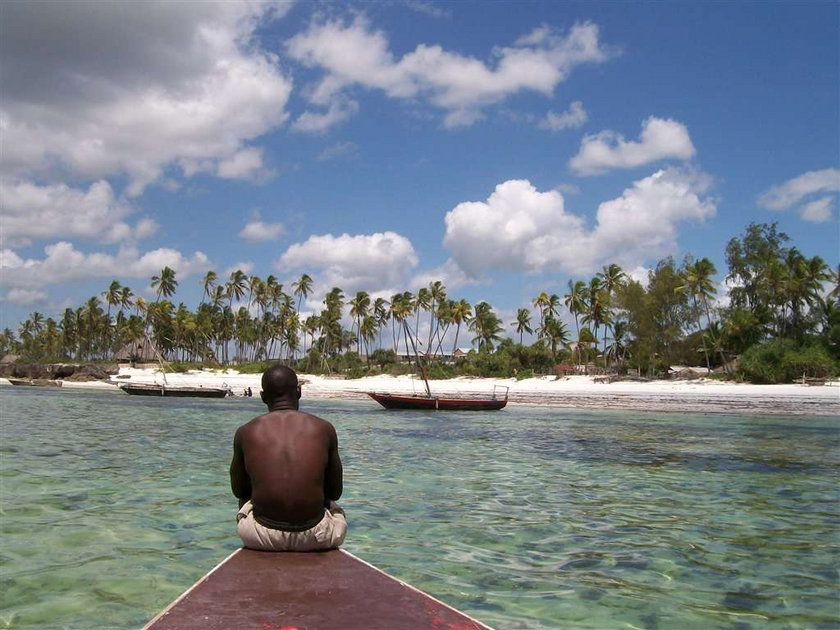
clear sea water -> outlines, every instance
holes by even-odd
[[[774,417],[579,411],[517,406],[495,413],[386,412],[372,402],[304,401],[304,408],[335,423],[345,469],[345,506],[350,524],[346,549],[498,629],[519,628],[779,629],[840,627],[840,417]],[[132,397],[117,393],[4,387],[0,388],[0,628],[137,628],[240,545],[234,531],[235,500],[229,492],[228,471],[232,434],[238,425],[263,411],[258,399],[199,400]]]

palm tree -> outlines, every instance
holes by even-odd
[[[625,282],[626,275],[619,265],[613,263],[607,266],[604,266],[598,274],[602,281],[604,290],[608,298],[611,297],[615,290]]]
[[[350,300],[350,314],[356,323],[357,335],[357,351],[361,356],[361,351],[360,346],[362,339],[361,325],[363,320],[369,316],[371,302],[370,295],[364,291],[358,291],[355,297]]]
[[[627,322],[623,321],[616,321],[612,326],[612,336],[613,342],[606,350],[606,355],[617,362],[621,365],[625,360],[627,352],[627,336],[629,331]]]
[[[832,285],[831,291],[829,292],[828,297],[830,300],[840,301],[840,265],[839,263],[835,269],[829,269],[828,273],[829,275],[829,281]]]
[[[0,354],[4,354],[15,351],[18,344],[13,331],[7,327],[3,329],[2,333],[0,333]]]
[[[117,306],[121,304],[122,287],[117,280],[113,280],[110,284],[108,289],[101,294],[106,301],[107,305],[107,318],[110,324],[111,319],[110,312],[112,306]],[[108,334],[108,344],[112,349],[116,341],[115,340],[116,327],[107,331],[114,334]]]
[[[805,303],[810,307],[818,306],[822,297],[821,295],[824,289],[824,282],[830,282],[833,278],[833,273],[831,269],[820,256],[815,256],[804,261],[802,272],[803,280],[803,292]]]
[[[446,298],[446,291],[442,282],[438,280],[430,283],[428,289],[430,300],[429,313],[430,311],[430,324],[427,348],[431,351],[433,335],[436,331],[435,323],[437,312],[437,305],[441,304]]]
[[[564,346],[568,344],[568,332],[562,321],[550,315],[546,320],[541,335],[542,337],[548,340],[554,362],[557,360],[557,350],[558,346]]]
[[[119,300],[120,312],[124,309],[130,309],[133,304],[133,300],[134,295],[132,290],[128,286],[124,286],[121,288]]]
[[[320,328],[320,322],[318,316],[314,315],[310,315],[304,320],[302,328],[304,335],[304,343],[303,352],[305,356],[307,351],[305,341],[305,336],[310,335],[310,348],[314,341],[314,335]]]
[[[141,296],[136,299],[134,303],[136,315],[139,317],[141,315],[145,317],[147,313],[147,304],[145,299]]]
[[[245,294],[247,282],[247,277],[241,270],[237,269],[230,274],[229,280],[225,286],[225,294],[228,300],[228,306],[232,309],[234,300],[239,301]]]
[[[438,303],[435,314],[436,328],[435,332],[437,340],[435,347],[434,354],[443,356],[444,352],[442,347],[445,336],[449,328],[453,322],[452,317],[452,307],[455,303],[454,300],[445,298]]]
[[[379,327],[376,317],[374,315],[367,314],[363,318],[358,328],[358,336],[365,345],[365,354],[369,366],[370,363],[370,345],[376,337]]]
[[[517,312],[516,322],[511,323],[511,326],[516,326],[516,330],[520,335],[520,345],[523,345],[523,333],[533,334],[533,330],[530,325],[531,313],[529,309],[525,308],[519,308]]]
[[[120,284],[117,280],[113,280],[110,284],[108,289],[101,294],[108,305],[107,313],[110,320],[110,310],[112,306],[118,306],[121,302],[121,294],[122,288]]]
[[[576,334],[580,337],[579,315],[585,312],[586,308],[586,298],[585,300],[586,284],[584,281],[576,281],[568,280],[569,293],[564,296],[564,302],[570,313],[574,316],[576,328]]]
[[[392,296],[389,309],[392,326],[392,331],[394,347],[394,352],[399,354],[399,332],[406,333],[406,329],[404,325],[406,320],[411,313],[413,308],[413,295],[407,291]],[[408,336],[406,334],[405,339],[406,355],[410,354],[408,346]],[[395,328],[400,325],[400,332]]]
[[[541,292],[537,297],[533,299],[532,303],[538,310],[540,314],[540,318],[539,329],[543,328],[547,312],[551,304],[551,297],[545,292]]]
[[[99,299],[94,296],[89,298],[82,310],[82,315],[85,326],[85,339],[88,358],[92,358],[97,355],[104,328],[102,320],[104,314],[99,306]]]
[[[291,309],[289,309],[286,316],[284,324],[284,340],[287,347],[287,355],[290,360],[295,356],[299,348],[300,340],[298,333],[302,328],[298,313]]]
[[[325,357],[329,357],[339,353],[344,345],[344,337],[341,325],[341,320],[344,304],[344,293],[340,288],[334,287],[326,296],[324,300],[325,307],[320,316],[322,337],[324,342],[324,353]]]
[[[79,341],[77,323],[74,310],[71,308],[66,308],[60,323],[60,328],[62,332],[62,343],[65,353],[69,356],[79,360],[81,351]]]
[[[216,272],[212,270],[208,270],[204,276],[202,281],[203,285],[203,291],[201,301],[203,304],[205,296],[208,300],[212,300],[215,288],[216,288],[218,277]]]
[[[418,290],[413,306],[416,317],[415,329],[417,337],[417,342],[421,343],[419,339],[420,325],[420,314],[421,310],[430,310],[432,301],[431,294],[428,288],[423,287]],[[427,345],[426,354],[430,353]]]
[[[175,278],[176,272],[166,265],[161,271],[159,275],[153,276],[151,280],[151,287],[156,290],[157,301],[160,301],[161,296],[168,298],[175,294],[178,283]]]
[[[216,309],[221,310],[224,305],[224,302],[227,298],[226,287],[216,285],[213,290],[210,301],[212,308]]]
[[[500,334],[503,329],[501,322],[488,303],[482,301],[475,306],[475,312],[474,316],[469,323],[469,327],[476,335],[472,342],[477,343],[479,352],[484,351],[492,351],[494,347],[494,343],[501,339]]]
[[[373,310],[373,314],[376,320],[377,326],[377,333],[379,337],[379,347],[381,347],[381,330],[386,324],[389,318],[388,301],[381,297],[377,297],[374,301]]]
[[[611,318],[609,311],[612,300],[612,296],[616,289],[623,285],[626,277],[624,272],[619,265],[613,263],[602,268],[598,275],[601,279],[605,298],[605,308],[606,314],[605,319],[605,323],[609,322]],[[604,332],[603,341],[605,368],[607,364],[607,334],[610,326],[604,325]]]
[[[577,340],[574,344],[574,350],[579,358],[579,363],[583,364],[583,356],[588,354],[590,347],[597,344],[597,339],[589,328],[582,328]]]
[[[31,331],[36,335],[42,331],[44,327],[44,315],[36,311],[30,314],[29,319]]]
[[[677,291],[688,294],[692,298],[695,313],[697,330],[703,330],[700,321],[700,310],[698,304],[698,297],[701,299],[706,311],[709,327],[711,323],[711,317],[709,312],[707,299],[714,294],[714,286],[711,281],[711,276],[717,272],[712,262],[707,257],[692,263],[687,264],[683,272],[684,284],[677,287]],[[711,371],[710,359],[706,345],[704,342],[703,349],[708,371]]]
[[[311,292],[313,281],[311,277],[304,272],[296,282],[292,284],[293,292],[298,298],[297,309],[298,313],[300,313],[301,300],[306,299]]]
[[[456,326],[456,331],[453,346],[452,354],[454,357],[454,354],[457,349],[457,345],[461,324],[469,322],[472,316],[472,306],[463,298],[451,305],[451,310],[450,314],[452,321]]]

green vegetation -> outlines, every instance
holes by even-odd
[[[264,279],[235,270],[225,283],[211,270],[203,277],[203,296],[195,311],[171,300],[178,288],[175,271],[165,266],[151,281],[156,300],[148,302],[114,280],[103,294],[91,297],[77,309],[68,308],[57,320],[35,312],[14,332],[6,328],[0,335],[0,353],[15,353],[28,362],[111,360],[124,345],[149,338],[159,353],[179,371],[199,367],[236,366],[237,370],[258,373],[275,360],[293,364],[300,372],[339,374],[352,378],[379,373],[402,374],[415,371],[408,357],[424,354],[431,379],[462,375],[503,377],[587,371],[662,375],[670,365],[698,365],[725,371],[726,377],[773,383],[837,375],[840,362],[840,294],[837,272],[818,257],[806,258],[774,224],[751,224],[742,236],[731,239],[726,248],[728,304],[716,303],[715,267],[708,258],[662,259],[649,273],[645,284],[629,278],[617,264],[608,265],[589,280],[570,280],[565,294],[542,292],[531,301],[535,310],[519,308],[514,321],[504,323],[489,303],[450,298],[440,280],[413,292],[396,293],[388,300],[360,291],[348,299],[338,286],[326,293],[321,311],[304,316],[300,307],[312,291],[312,278],[304,274],[286,291],[273,275]],[[455,356],[460,343],[472,347],[466,356]],[[533,344],[523,345],[525,334],[537,336]]]
[[[816,344],[802,345],[791,339],[777,339],[750,347],[743,355],[740,365],[741,374],[750,382],[771,384],[778,383],[788,383],[798,379],[817,378],[827,378],[836,372],[837,368],[825,347]]]

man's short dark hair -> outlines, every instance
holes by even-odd
[[[288,366],[278,364],[270,367],[263,372],[261,383],[263,392],[268,395],[273,396],[281,396],[294,394],[298,388],[298,380],[296,372]]]

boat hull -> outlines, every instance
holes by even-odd
[[[180,386],[164,387],[162,385],[132,384],[120,384],[119,386],[122,391],[131,395],[166,397],[216,398],[223,398],[229,395],[229,390],[221,388],[187,387]]]
[[[9,378],[7,379],[12,385],[21,386],[29,386],[52,387],[61,387],[63,382],[49,379],[31,379]]]
[[[428,410],[451,411],[486,411],[499,410],[505,407],[507,403],[507,398],[502,399],[494,398],[455,398],[433,397],[410,395],[397,395],[368,392],[369,396],[385,408],[391,410]]]

